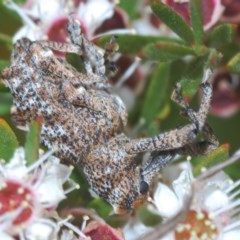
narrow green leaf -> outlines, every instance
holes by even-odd
[[[203,65],[207,68],[216,68],[219,64],[220,60],[222,60],[222,53],[218,51],[214,48],[208,48],[208,50],[206,54],[203,59],[204,61],[205,59],[205,65]]]
[[[22,4],[26,3],[26,0],[15,0],[13,1],[17,4]]]
[[[187,77],[183,77],[180,82],[181,84],[182,89],[182,93],[185,98],[187,98],[191,99],[196,93],[198,91],[201,80],[201,78],[195,79],[190,78],[186,76]]]
[[[163,104],[166,97],[167,90],[169,77],[169,64],[167,63],[159,63],[157,66],[149,85],[147,91],[146,95],[141,114],[142,116],[145,120],[147,125],[151,124],[151,123],[157,115],[160,110],[160,109]]]
[[[10,127],[5,120],[0,118],[0,159],[4,159],[6,161],[10,160],[11,156],[12,157],[15,150],[18,146],[18,142],[16,137],[14,133]]]
[[[0,33],[0,43],[8,44],[6,45],[9,46],[10,49],[12,46],[12,38],[10,36],[3,33]]]
[[[203,24],[202,13],[202,9],[201,0],[190,0],[190,14],[193,31],[193,33],[196,44],[202,44],[203,42],[204,35]]]
[[[211,47],[218,48],[222,46],[231,42],[232,42],[233,38],[233,29],[231,24],[223,24],[215,28],[211,32],[209,36],[209,44]]]
[[[203,74],[203,70],[205,62],[205,61],[202,60],[202,58],[198,58],[196,59],[188,64],[184,74],[183,74],[181,79],[180,80],[182,91],[183,96],[186,98],[191,98],[195,95],[199,88],[199,86],[202,80]]]
[[[193,59],[193,60],[186,63],[186,68],[180,80],[184,97],[188,98],[192,98],[196,93],[199,89],[199,84],[200,86],[203,76],[203,69],[210,68],[208,67],[214,68],[220,60],[221,56],[219,56],[219,52],[216,51],[216,49],[207,48],[199,45],[197,50],[197,48],[194,50],[199,52],[197,54],[200,56]]]
[[[138,11],[136,10],[138,10],[137,6],[139,3],[139,1],[137,0],[130,0],[132,1],[126,0],[122,0],[120,1],[119,2],[119,7],[123,9],[127,12],[129,18],[131,19],[135,19],[138,13]]]
[[[138,219],[140,219],[142,223],[143,223],[147,226],[156,226],[154,225],[158,224],[162,222],[162,218],[159,214],[152,212],[154,211],[149,210],[149,208],[144,205],[139,208],[138,208],[136,213],[138,217]]]
[[[195,176],[199,175],[204,168],[207,168],[212,166],[223,161],[228,158],[229,154],[229,145],[227,144],[223,144],[215,150],[206,156],[197,157],[192,160],[193,164],[194,164],[193,171],[193,172]]]
[[[0,59],[0,72],[2,72],[2,71],[5,67],[9,66],[10,61],[8,60],[6,60]],[[0,76],[1,76],[1,75],[0,74]]]
[[[143,50],[142,55],[153,60],[162,61],[170,61],[179,59],[187,55],[195,55],[194,49],[183,45],[173,43],[163,42],[157,42],[147,45]]]
[[[147,36],[139,35],[127,34],[123,34],[125,35],[119,35],[117,39],[117,43],[119,44],[119,52],[123,53],[124,54],[136,54],[140,52],[147,44],[158,42],[174,43],[178,44],[182,44],[184,43],[182,40],[178,39],[171,38],[165,37]],[[105,36],[100,39],[99,38],[98,44],[102,47],[104,48],[105,44],[110,40],[109,36]]]
[[[233,57],[227,64],[227,66],[231,72],[238,74],[240,74],[240,53],[237,53],[237,54],[233,56]]]
[[[66,59],[68,63],[69,63],[74,67],[80,72],[84,72],[85,71],[84,69],[84,65],[82,59],[79,55],[72,53],[67,53],[66,55]]]
[[[8,33],[12,32],[13,29],[17,30],[22,24],[21,18],[18,13],[14,10],[7,7],[9,1],[5,1],[4,0],[0,1],[0,12],[1,12],[0,16],[1,28],[2,31],[0,32],[8,32]],[[26,0],[20,0],[18,1],[23,3],[23,1],[26,2]],[[17,3],[16,1],[13,2]],[[7,24],[2,24],[5,23]]]
[[[88,204],[88,208],[92,208],[96,210],[99,215],[100,216],[106,218],[108,215],[109,217],[110,212],[112,211],[112,207],[106,202],[99,198],[95,198]]]
[[[4,116],[2,115],[6,114],[10,112],[10,109],[12,105],[12,97],[10,93],[8,92],[1,92],[0,90],[0,116]]]
[[[26,141],[25,146],[25,153],[26,159],[29,164],[35,162],[38,158],[39,144],[40,138],[41,124],[41,120],[39,119],[37,120],[32,122],[30,126],[29,132],[28,132]]]
[[[162,21],[174,32],[181,38],[188,43],[193,43],[194,39],[193,33],[189,26],[188,25],[180,15],[179,15],[173,10],[169,7],[158,0],[152,0],[151,2],[151,6],[152,10],[160,19]]]

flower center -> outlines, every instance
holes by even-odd
[[[20,183],[10,180],[6,180],[0,187],[0,217],[4,215],[5,214],[13,214],[13,224],[15,225],[19,225],[24,223],[29,220],[32,215],[34,210],[33,195],[32,191],[28,188],[24,186]]]
[[[196,212],[195,210],[190,210],[188,213],[186,218],[183,223],[179,224],[176,230],[175,231],[175,239],[178,240],[189,240],[193,239],[195,240],[199,239],[213,240],[217,238],[218,232],[217,226],[215,224],[209,213],[208,213],[204,211],[200,212]]]

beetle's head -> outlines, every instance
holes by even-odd
[[[108,197],[108,201],[112,204],[115,213],[120,214],[124,214],[132,212],[135,209],[139,207],[146,202],[149,196],[149,191],[151,186],[152,178],[147,177],[149,178],[146,179],[144,178],[142,168],[138,167],[133,171],[127,173],[129,174],[124,174],[124,176],[115,186],[109,193]]]

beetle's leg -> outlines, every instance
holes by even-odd
[[[146,186],[150,186],[153,180],[157,173],[161,170],[178,154],[194,156],[199,155],[204,155],[215,149],[218,145],[218,141],[211,128],[206,124],[205,124],[203,128],[203,133],[206,137],[206,139],[202,141],[196,142],[191,143],[181,148],[167,151],[163,151],[153,152],[149,157],[143,164],[141,168],[140,175],[141,173],[140,180],[140,187],[143,186],[146,190]]]
[[[107,73],[113,73],[117,71],[117,67],[115,63],[115,62],[112,61],[114,55],[118,50],[119,47],[117,43],[116,42],[117,37],[116,36],[112,36],[110,39],[110,41],[106,43],[105,47],[105,51],[104,56],[106,68]]]
[[[208,124],[205,124],[202,130],[202,135],[203,133],[204,140],[199,141],[195,141],[183,147],[178,150],[176,150],[178,154],[194,156],[201,155],[205,155],[214,150],[218,147],[219,143],[218,138],[217,140],[216,136],[211,128]]]
[[[184,115],[188,115],[187,116],[191,121],[200,123],[199,124],[199,128],[202,129],[202,133],[205,140],[197,142],[197,141],[187,145],[185,147],[181,148],[179,153],[181,152],[185,155],[189,155],[194,156],[192,155],[206,154],[211,151],[215,149],[219,144],[219,143],[213,131],[209,125],[205,123],[206,113],[207,113],[209,108],[210,108],[211,97],[212,93],[209,93],[213,90],[211,90],[211,86],[209,83],[209,78],[211,74],[211,70],[207,70],[204,78],[202,84],[202,90],[205,97],[203,97],[204,101],[202,101],[199,112],[195,112],[192,108],[190,108],[188,104],[184,99],[180,92],[181,92],[180,85],[178,84],[176,85],[172,95],[172,100],[182,107],[183,107]]]
[[[80,47],[80,46],[72,44],[73,43],[63,43],[57,42],[46,40],[38,40],[40,41],[36,41],[41,44],[41,46],[52,49],[53,50],[66,53],[74,53],[80,55],[84,54],[83,53],[81,48]]]
[[[210,107],[210,106],[212,94],[212,87],[209,81],[210,78],[213,72],[209,69],[207,69],[204,76],[201,86],[203,94],[201,104],[200,102],[200,107],[198,112],[195,112],[184,99],[182,95],[181,94],[181,87],[179,83],[175,86],[171,99],[176,103],[182,107],[184,111],[184,114],[193,122],[194,122],[199,129],[200,132],[203,127]]]
[[[140,180],[140,189],[144,187],[144,189],[147,189],[146,186],[150,186],[153,180],[157,173],[161,170],[178,154],[194,156],[199,155],[204,155],[215,149],[218,145],[218,141],[211,128],[206,124],[205,124],[202,131],[206,138],[205,140],[191,143],[181,148],[167,151],[160,151],[151,153],[150,157],[143,164],[141,168],[140,175],[141,173]]]
[[[93,44],[88,40],[86,39],[81,31],[80,22],[75,19],[70,14],[69,19],[69,21],[67,26],[67,30],[69,34],[71,41],[74,45],[80,46],[82,53],[84,64],[85,69],[88,75],[89,74],[95,74],[104,77],[105,75],[104,53],[104,51]]]
[[[199,111],[196,113],[184,102],[182,96],[181,98],[180,92],[176,94],[174,98],[186,111],[186,113],[192,122],[192,123],[188,124],[177,129],[172,130],[168,132],[163,133],[151,138],[148,138],[132,140],[129,144],[126,145],[126,152],[130,154],[141,152],[154,151],[161,151],[177,149],[182,148],[187,145],[193,143],[195,139],[197,134],[203,129],[207,115],[209,110],[212,93],[212,87],[208,81],[209,75],[209,71],[207,71],[208,77],[203,78],[202,88],[203,92],[202,99],[200,105]]]
[[[166,165],[167,164],[172,161],[172,160],[176,155],[176,151],[172,150],[174,151],[170,151],[156,152],[152,153],[146,161],[142,166],[142,174],[143,178],[146,182],[147,178],[149,180],[147,181],[149,184],[159,171],[163,169]]]

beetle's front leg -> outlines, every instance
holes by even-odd
[[[215,149],[219,144],[218,140],[215,135],[213,131],[209,125],[205,123],[207,113],[210,107],[211,98],[212,94],[212,88],[209,82],[209,79],[212,74],[211,70],[208,69],[205,74],[202,84],[203,98],[200,108],[198,112],[196,112],[190,107],[181,94],[181,89],[179,84],[176,85],[172,95],[172,100],[183,108],[183,113],[193,122],[195,122],[198,127],[202,132],[204,139],[203,141],[196,141],[191,143],[180,149],[179,148],[179,153],[186,155],[192,155],[190,156],[199,155],[204,155]]]
[[[202,130],[202,134],[204,138],[204,140],[199,141],[195,141],[177,150],[176,150],[178,154],[185,155],[195,156],[200,155],[206,155],[210,152],[214,150],[218,147],[219,143],[219,142],[216,136],[211,128],[208,124],[205,124]]]
[[[104,50],[100,49],[100,48],[93,44],[87,39],[85,37],[82,33],[81,31],[81,27],[79,22],[71,16],[69,18],[69,22],[67,26],[67,30],[69,34],[71,41],[71,43],[63,43],[55,42],[44,40],[38,41],[41,45],[41,46],[49,48],[58,51],[68,53],[74,53],[79,55],[82,56],[83,60],[84,67],[88,75],[93,75],[95,74],[103,78],[105,77],[105,73],[106,69],[105,67]]]
[[[85,38],[81,30],[80,22],[75,19],[70,14],[69,19],[69,21],[67,26],[67,30],[69,34],[72,43],[77,46],[80,46],[82,53],[84,64],[85,69],[88,75],[89,74],[95,74],[104,77],[105,75],[104,55],[104,51],[102,50]]]
[[[191,142],[196,138],[196,135],[198,131],[195,124],[193,122],[192,124],[188,124],[180,128],[175,129],[168,132],[162,133],[154,137],[150,138],[137,139],[133,139],[130,143],[126,145],[126,152],[130,154],[134,154],[143,152],[164,151],[181,148],[182,147]]]
[[[163,133],[151,138],[147,138],[138,140],[132,140],[126,147],[126,151],[130,154],[141,152],[154,151],[165,151],[184,148],[185,146],[190,145],[194,142],[197,134],[204,128],[206,119],[210,106],[211,99],[212,93],[212,87],[208,80],[210,75],[210,70],[207,70],[206,76],[204,78],[202,83],[202,87],[203,93],[201,102],[200,107],[198,112],[194,112],[184,100],[180,93],[180,89],[179,84],[176,88],[173,94],[173,100],[183,107],[188,118],[193,122],[182,127]],[[208,138],[213,138],[212,136]],[[204,131],[207,133],[207,130]]]
[[[209,69],[207,69],[204,75],[201,87],[203,94],[201,104],[200,102],[200,107],[198,112],[195,112],[184,99],[182,95],[181,94],[181,87],[179,83],[177,83],[172,94],[171,99],[176,103],[183,108],[184,114],[194,123],[195,123],[200,132],[205,124],[205,121],[210,108],[212,93],[212,87],[209,81],[212,74],[212,71]]]
[[[57,42],[46,40],[40,40],[38,41],[37,41],[41,46],[47,48],[57,51],[65,53],[74,53],[80,55],[84,54],[83,53],[81,47],[77,45],[75,45],[71,43],[63,43]]]
[[[171,151],[157,152],[151,153],[151,154],[148,158],[143,164],[141,168],[142,180],[143,181],[147,182],[150,186],[153,179],[159,171],[163,169],[168,163],[172,161],[172,159],[176,156],[177,152],[178,151],[173,150]]]
[[[201,141],[195,141],[189,144],[188,144],[181,148],[167,151],[163,151],[153,152],[149,157],[142,167],[142,172],[143,178],[146,182],[148,178],[150,180],[149,181],[161,170],[170,162],[172,161],[172,160],[177,154],[194,156],[201,155],[205,155],[212,151],[217,147],[219,143],[214,133],[208,124],[205,124],[202,131],[203,135],[204,135],[205,139]]]

